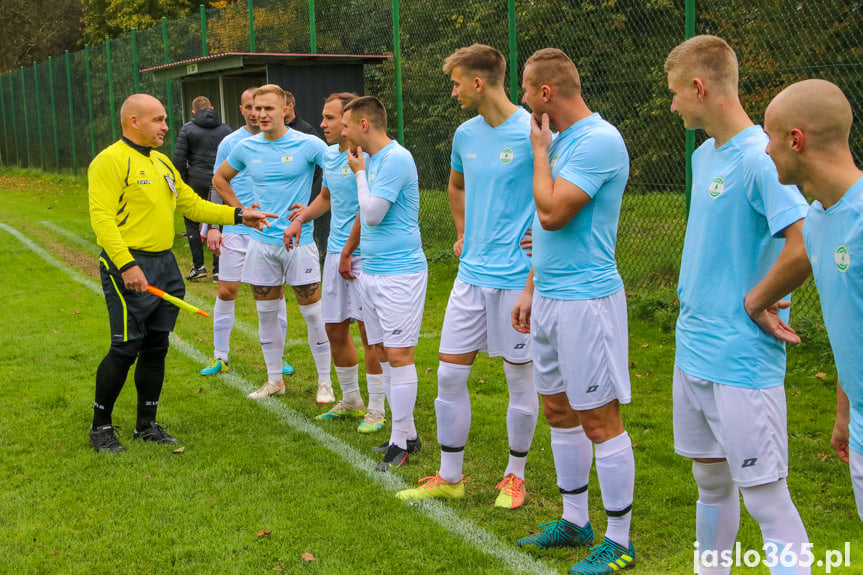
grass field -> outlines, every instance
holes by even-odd
[[[431,248],[441,255],[430,267],[428,298],[416,363],[420,377],[416,416],[424,450],[392,475],[374,472],[377,456],[368,450],[386,435],[359,436],[351,424],[313,422],[321,408],[314,403],[315,373],[298,310],[290,301],[287,358],[297,369],[285,398],[254,403],[243,396],[265,378],[251,294],[245,287],[238,301],[229,377],[203,378],[196,373],[211,354],[212,334],[210,320],[182,313],[173,336],[159,418],[185,447],[178,455],[168,447],[131,443],[135,406],[134,384],[129,381],[114,411],[127,452],[116,456],[94,453],[87,440],[96,367],[108,348],[107,316],[97,274],[95,239],[89,224],[85,181],[0,171],[0,296],[3,304],[0,337],[0,573],[561,573],[587,553],[576,551],[522,552],[514,541],[561,513],[547,425],[541,417],[527,469],[528,500],[523,508],[510,513],[492,507],[507,455],[504,418],[507,395],[500,365],[481,356],[470,377],[474,425],[466,452],[467,498],[452,502],[408,505],[395,499],[394,492],[436,472],[439,461],[434,420],[438,336],[446,300],[456,270],[442,243]],[[695,489],[688,462],[673,453],[670,394],[676,308],[672,285],[657,288],[632,290],[629,299],[633,403],[624,409],[624,420],[635,445],[637,475],[632,534],[639,562],[636,574],[692,573]],[[856,515],[847,467],[834,456],[829,444],[834,408],[835,374],[823,334],[813,324],[807,343],[790,350],[787,384],[791,475],[788,482],[819,559],[850,542],[851,566],[832,569],[832,573],[863,573],[863,531]],[[669,227],[650,225],[649,195],[626,198],[632,213],[646,214],[639,235],[621,239],[621,249],[632,255],[640,246],[673,265],[660,246],[671,229],[682,232],[682,220]],[[215,296],[215,283],[190,284],[187,299],[210,309]],[[760,548],[758,527],[745,514],[738,538],[743,550]],[[591,521],[601,535],[605,522],[595,474],[591,478]],[[191,264],[186,241],[179,237],[174,248],[183,271]],[[768,573],[764,566],[736,572]]]

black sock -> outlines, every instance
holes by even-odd
[[[112,424],[112,413],[114,405],[123,387],[130,368],[135,361],[136,355],[129,353],[135,351],[134,346],[129,347],[130,342],[125,342],[121,344],[114,344],[100,364],[97,370],[93,421],[91,427],[95,428]]]
[[[156,413],[164,379],[165,367],[165,359],[169,345],[168,332],[150,332],[144,338],[135,372],[135,381],[138,398],[136,429],[140,431],[147,427],[156,420]]]

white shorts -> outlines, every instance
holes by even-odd
[[[502,357],[511,363],[521,364],[532,361],[530,350],[530,335],[517,332],[511,325],[511,311],[523,290],[508,290],[474,286],[456,278],[447,305],[442,330],[439,352],[446,354],[462,354],[476,351],[487,352],[490,357]]]
[[[858,515],[863,522],[863,453],[858,452],[853,449],[849,449],[849,458],[852,482],[854,492],[857,506]]]
[[[386,347],[402,348],[417,346],[423,315],[427,281],[427,270],[419,273],[388,276],[375,275],[364,273],[359,277],[363,312],[367,337],[370,344],[381,343]]]
[[[688,375],[675,365],[673,380],[673,420],[675,452],[689,458],[725,458],[728,462],[732,477],[739,487],[751,487],[771,483],[788,476],[788,453],[786,401],[784,385],[763,389],[752,389],[719,384]]]
[[[282,245],[273,245],[264,243],[252,238],[250,240],[241,281],[256,286],[281,286],[285,285],[300,286],[319,283],[321,279],[321,272],[318,251],[314,242],[302,245],[289,251]]]
[[[531,319],[531,341],[536,387],[540,395],[551,395],[565,392],[573,409],[580,411],[597,408],[616,399],[622,404],[630,403],[631,397],[628,356],[628,330],[625,293],[622,289],[610,296],[587,300],[554,300],[535,293],[532,304]]]
[[[221,254],[219,258],[219,277],[220,281],[233,282],[237,282],[241,281],[245,261],[250,239],[248,234],[240,234],[226,233],[222,235]]]
[[[322,289],[322,313],[324,323],[339,323],[352,319],[360,321],[363,319],[359,281],[361,274],[360,256],[356,255],[352,256],[351,269],[355,279],[344,279],[339,272],[340,254],[328,253],[325,258]]]

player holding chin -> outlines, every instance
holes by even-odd
[[[418,381],[414,358],[414,348],[418,342],[423,313],[427,281],[427,263],[422,249],[418,219],[419,207],[418,175],[412,154],[386,135],[386,110],[377,98],[366,96],[354,100],[345,106],[342,121],[344,135],[352,149],[347,161],[356,176],[361,225],[362,274],[360,278],[363,311],[369,343],[377,346],[381,354],[385,389],[392,413],[392,429],[383,460],[376,468],[381,472],[407,463],[409,453],[417,451],[420,445],[413,417]],[[368,163],[363,155],[364,150],[369,154]]]
[[[309,206],[294,203],[290,217],[292,221],[308,222],[331,210],[331,220],[322,280],[322,313],[343,398],[331,409],[315,418],[321,420],[364,417],[357,430],[362,433],[378,432],[384,424],[384,382],[376,347],[368,345],[363,318],[358,278],[361,274],[359,243],[359,224],[356,220],[359,209],[356,180],[348,164],[348,143],[342,135],[342,112],[345,105],[355,98],[356,94],[343,92],[331,94],[323,106],[321,127],[330,146],[324,157],[322,191]],[[364,348],[369,402],[367,412],[360,392],[357,353],[350,331],[350,323],[357,320]]]

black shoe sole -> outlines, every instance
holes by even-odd
[[[422,448],[422,444],[419,438],[413,440],[407,440],[407,452],[412,455],[418,453]],[[386,441],[380,445],[371,448],[372,451],[376,453],[385,453],[389,445],[389,441]]]

